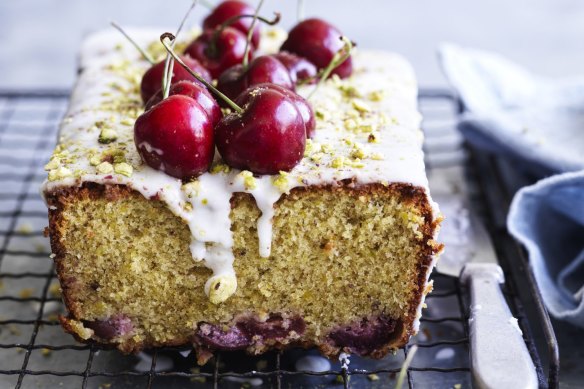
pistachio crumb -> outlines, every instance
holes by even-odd
[[[44,167],[45,171],[49,171],[55,169],[57,169],[59,166],[59,162],[60,162],[58,158],[52,158]]]
[[[321,120],[326,121],[330,119],[330,115],[329,112],[324,110],[324,109],[319,108],[315,110],[315,116],[316,118]]]
[[[385,96],[385,94],[383,90],[378,90],[370,93],[368,97],[372,101],[378,102],[383,100]]]
[[[118,135],[116,131],[112,129],[108,128],[105,128],[101,129],[100,134],[98,139],[99,143],[106,144],[108,144],[113,142],[118,139]]]
[[[380,135],[378,132],[374,131],[369,134],[367,139],[369,143],[379,143],[379,139]]]
[[[256,188],[257,186],[257,181],[252,172],[245,170],[238,174],[242,177],[244,184],[245,188],[248,190],[252,190]]]
[[[112,173],[114,169],[112,164],[108,162],[103,162],[96,166],[96,168],[97,172],[101,174],[107,174]]]
[[[218,163],[211,168],[211,173],[213,174],[224,173],[226,174],[230,172],[231,168],[227,165],[222,163]]]
[[[288,173],[286,172],[281,171],[279,175],[273,180],[273,184],[283,193],[288,191],[288,187],[289,183],[288,178]]]
[[[53,181],[63,179],[72,176],[73,173],[69,169],[64,167],[60,167],[60,168],[52,170],[49,171],[48,177],[49,181]]]
[[[90,157],[89,162],[91,166],[95,166],[99,165],[102,161],[102,160],[101,156],[97,155],[94,155]]]
[[[345,164],[345,157],[341,156],[334,158],[331,163],[331,166],[334,168],[342,168]]]
[[[371,381],[377,381],[381,378],[376,374],[370,374],[366,377]]]
[[[115,173],[117,173],[128,177],[132,177],[131,176],[133,172],[133,168],[130,164],[123,162],[119,163],[115,163],[114,168]]]
[[[369,105],[363,101],[359,99],[355,99],[353,100],[352,101],[352,105],[354,109],[361,113],[366,113],[371,112],[371,109]]]
[[[384,158],[383,154],[379,153],[372,153],[371,155],[371,159],[376,160],[384,160]]]

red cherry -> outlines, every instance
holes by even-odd
[[[285,95],[294,102],[304,121],[306,129],[306,135],[308,138],[312,138],[315,132],[316,122],[313,110],[308,101],[298,94],[290,90],[275,84],[266,83],[255,86],[255,87],[262,88],[271,88]],[[242,100],[236,100],[244,106],[247,102],[251,92],[246,91],[241,95],[246,97],[242,97]]]
[[[213,29],[233,17],[240,15],[251,15],[255,14],[255,9],[243,1],[233,0],[227,0],[216,6],[211,13],[203,20],[203,29]],[[232,24],[230,26],[242,32],[246,37],[252,24],[252,19],[248,18],[243,18],[236,21]],[[259,24],[256,24],[252,37],[252,43],[255,48],[259,47],[260,39],[260,28]]]
[[[286,68],[281,62],[272,56],[261,56],[254,59],[249,65],[246,71],[242,65],[237,65],[226,70],[218,79],[217,88],[229,98],[234,99],[242,93],[246,89],[252,86],[263,83],[271,83],[282,86],[287,89],[294,90],[294,85]]]
[[[213,160],[215,147],[213,141],[214,135],[212,123],[204,108],[192,98],[182,95],[172,95],[138,117],[134,127],[134,140],[139,153],[145,163],[152,168],[162,171],[171,176],[185,180],[196,177],[208,170]]]
[[[169,96],[176,95],[184,95],[193,98],[205,110],[209,117],[213,126],[215,126],[222,117],[222,113],[220,107],[217,102],[210,93],[206,87],[197,82],[197,83],[187,80],[181,80],[172,85],[169,90]],[[163,100],[163,93],[160,89],[148,102],[145,107],[145,111],[150,109]]]
[[[143,102],[146,103],[161,87],[165,64],[164,60],[151,66],[145,73],[142,78],[140,89]],[[210,81],[211,77],[208,71],[196,60],[188,56],[183,56],[182,59],[193,71],[201,75],[205,79]],[[194,82],[198,82],[195,78],[190,75],[186,70],[179,66],[173,66],[173,76],[171,82],[172,83],[182,80],[189,80]]]
[[[323,69],[329,64],[333,57],[344,45],[341,39],[342,34],[339,30],[324,20],[316,18],[311,18],[298,23],[289,33],[287,40],[283,44],[280,50],[291,52],[305,58],[314,64],[319,69]],[[349,77],[352,73],[352,61],[350,57],[331,72],[342,78]]]
[[[248,89],[235,102],[243,106],[243,112],[229,114],[222,119],[215,129],[216,145],[224,161],[229,165],[235,168],[248,170],[256,174],[276,174],[280,171],[290,171],[303,157],[306,139],[306,132],[303,118],[292,99],[280,91],[274,88],[256,86]]]
[[[218,78],[223,71],[235,65],[242,63],[245,54],[246,36],[237,29],[227,27],[219,32],[215,30],[207,30],[193,41],[186,49],[184,53],[198,60],[209,72],[214,79]],[[250,60],[252,54],[250,50],[249,56]]]
[[[296,85],[299,81],[312,80],[316,80],[317,72],[316,66],[306,59],[289,52],[283,51],[272,55],[277,59],[288,69],[292,82]]]

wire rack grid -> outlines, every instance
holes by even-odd
[[[0,388],[55,387],[107,388],[112,387],[136,388],[227,387],[345,387],[394,387],[405,359],[415,344],[418,348],[404,378],[409,388],[472,386],[468,341],[468,298],[465,288],[454,278],[434,273],[435,289],[429,296],[419,335],[395,354],[378,361],[352,357],[348,369],[335,361],[327,362],[313,350],[292,350],[251,357],[236,352],[219,354],[203,367],[197,367],[194,356],[188,349],[164,348],[134,356],[124,356],[115,351],[102,349],[98,345],[77,343],[60,329],[57,315],[63,311],[50,254],[48,240],[42,236],[47,214],[38,189],[45,176],[42,167],[53,149],[58,125],[67,105],[68,91],[38,92],[0,92]],[[456,117],[460,110],[457,100],[447,92],[426,90],[421,93],[420,106],[424,116],[426,162],[431,183],[448,181],[455,195],[472,197],[485,217],[493,219],[488,207],[488,199],[475,168],[485,161],[471,162],[475,159],[454,129]],[[509,256],[519,253],[516,246],[513,253],[498,250],[507,278],[505,294],[520,325],[540,377],[541,387],[557,387],[557,348],[547,316],[529,270],[522,275],[509,266]],[[517,276],[527,284],[536,302],[535,314],[529,315],[518,293]],[[542,351],[532,333],[532,327],[539,328],[544,337],[544,353],[549,356],[545,368],[541,361]],[[298,361],[319,361],[321,368],[307,372]]]

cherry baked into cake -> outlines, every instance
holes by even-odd
[[[202,364],[217,350],[244,350],[255,355],[274,348],[318,347],[325,356],[334,357],[343,352],[378,358],[403,345],[417,331],[425,296],[432,288],[428,279],[442,245],[435,241],[441,215],[431,198],[424,167],[416,82],[412,69],[402,57],[389,52],[358,49],[334,27],[321,19],[303,19],[288,34],[273,27],[259,34],[257,22],[276,22],[251,16],[257,11],[238,1],[223,1],[206,19],[202,33],[183,33],[183,38],[153,30],[128,30],[132,43],[114,30],[92,34],[82,45],[80,74],[61,128],[59,143],[46,167],[49,176],[42,188],[49,210],[49,237],[68,315],[60,318],[64,328],[79,340],[113,346],[124,352],[169,345],[193,345]]]

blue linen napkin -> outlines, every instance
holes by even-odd
[[[521,189],[513,200],[508,217],[508,229],[527,249],[532,267],[548,311],[555,317],[584,328],[584,171],[579,172],[560,174],[540,181],[534,185]]]
[[[513,200],[507,222],[509,230],[527,249],[533,270],[548,310],[556,318],[565,320],[584,328],[584,77],[555,80],[533,74],[497,54],[445,44],[439,50],[441,65],[447,77],[460,96],[467,110],[457,126],[468,142],[475,146],[517,160],[518,167],[538,177],[552,176],[520,190]]]

